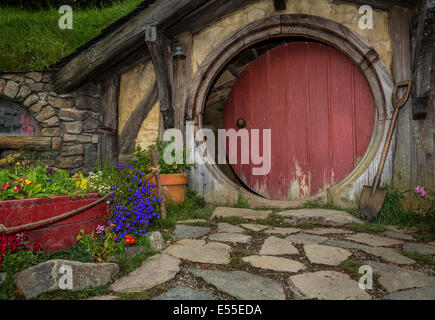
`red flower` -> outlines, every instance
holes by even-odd
[[[126,235],[125,238],[125,243],[128,244],[134,244],[136,241],[132,236],[128,235]]]
[[[1,190],[8,190],[11,186],[5,183],[1,188]]]

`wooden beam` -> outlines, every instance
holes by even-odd
[[[193,40],[192,34],[189,32],[187,32],[182,34],[177,38],[186,56],[184,59],[180,60],[179,59],[174,61],[174,69],[172,93],[173,97],[174,115],[174,127],[183,131],[184,133],[185,108],[187,96],[188,87],[191,76],[191,55]]]
[[[120,76],[115,74],[111,77],[104,80],[101,83],[100,113],[102,116],[102,121],[98,131],[99,131],[99,140],[97,154],[98,163],[101,165],[105,163],[105,161],[111,161],[117,158],[118,154],[118,142],[117,138],[118,132],[118,108],[119,100],[120,80]]]
[[[170,76],[170,72],[168,63],[171,58],[168,48],[168,40],[164,34],[154,26],[150,26],[145,33],[145,39],[152,61],[156,78],[159,97],[160,111],[162,115],[165,128],[173,128],[174,124],[174,110],[172,104],[172,82]]]
[[[413,59],[413,80],[414,80],[412,93],[413,109],[413,120],[425,119],[427,115],[427,107],[431,90],[431,76],[433,53],[435,37],[435,1],[426,0],[422,0],[418,10],[416,25],[413,34],[413,46],[414,50]]]
[[[155,81],[154,84],[142,98],[139,102],[135,109],[130,113],[129,117],[124,126],[119,138],[120,144],[119,153],[123,155],[133,154],[136,143],[136,140],[143,122],[146,118],[158,99],[157,85]]]
[[[286,10],[286,0],[273,0],[275,10],[278,11],[282,11]]]
[[[333,2],[341,3],[345,2],[358,4],[359,5],[368,5],[374,8],[378,9],[387,10],[394,6],[400,6],[408,8],[414,8],[417,4],[418,0],[334,0]]]
[[[12,149],[35,150],[40,151],[51,150],[51,137],[34,136],[14,135],[2,135],[0,138],[0,149]]]
[[[158,0],[149,7],[141,11],[115,30],[85,50],[66,64],[56,73],[54,81],[54,90],[59,93],[66,92],[72,90],[85,81],[93,78],[100,71],[102,67],[115,61],[118,62],[132,53],[143,44],[143,35],[148,25],[153,24],[161,29],[165,29],[179,19],[181,19],[206,2],[208,0]]]
[[[412,11],[408,9],[400,7],[392,7],[389,13],[389,27],[392,46],[392,64],[391,69],[394,81],[395,82],[412,79],[411,64],[411,46],[409,33],[411,24]],[[412,174],[412,167],[411,150],[413,142],[412,135],[412,103],[410,98],[407,102],[400,110],[398,118],[396,144],[394,162],[394,167],[393,182],[395,186],[409,189],[411,188]],[[403,94],[402,90],[398,92],[399,96]]]
[[[205,27],[227,15],[240,9],[257,0],[209,0],[204,5],[199,7],[191,13],[178,21],[167,29],[166,33],[169,37],[173,37],[184,32],[188,32],[195,34]]]

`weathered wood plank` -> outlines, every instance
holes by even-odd
[[[179,60],[174,61],[174,71],[172,93],[173,97],[174,113],[174,127],[184,131],[185,109],[188,87],[189,82],[191,77],[191,55],[193,39],[191,32],[186,32],[179,36],[178,39],[181,45],[186,56],[185,59]]]
[[[149,35],[147,32],[145,39],[152,60],[157,83],[159,97],[160,111],[162,115],[165,128],[172,128],[174,125],[174,110],[172,104],[172,83],[170,75],[169,64],[170,54],[168,51],[168,41],[165,35],[159,30],[155,26],[151,26]]]
[[[225,16],[242,8],[251,3],[255,2],[255,0],[209,0],[205,4],[171,26],[166,32],[169,37],[171,37],[184,32],[190,32],[194,34],[198,32],[202,29]]]
[[[392,44],[392,64],[391,68],[394,81],[397,82],[412,79],[411,64],[411,49],[409,33],[412,14],[412,11],[401,7],[392,7],[390,11],[389,27]],[[394,185],[407,189],[411,187],[411,182],[413,179],[413,160],[411,156],[411,149],[413,148],[412,129],[411,125],[412,119],[412,104],[410,98],[399,112],[397,128],[397,136],[395,152],[393,181]],[[398,93],[400,97],[404,92],[401,90]]]
[[[101,86],[100,113],[102,116],[102,121],[99,130],[99,140],[97,154],[98,163],[102,165],[107,161],[111,161],[117,158],[118,154],[118,143],[117,139],[118,121],[118,107],[119,101],[120,79],[120,75],[113,75],[113,76],[102,81]]]
[[[273,0],[275,10],[280,11],[286,10],[286,0]]]
[[[114,61],[118,62],[133,52],[142,44],[144,32],[148,26],[152,24],[164,30],[175,21],[182,18],[207,1],[208,0],[157,0],[156,2],[133,17],[123,25],[90,47],[74,58],[61,69],[56,74],[54,82],[54,90],[59,93],[68,91],[73,89],[83,82],[94,77],[101,67]]]
[[[418,9],[417,24],[412,37],[414,50],[413,55],[413,76],[414,84],[412,93],[413,107],[413,119],[416,120],[426,118],[427,110],[427,106],[431,89],[431,81],[432,60],[435,37],[435,2],[428,0],[422,0]]]
[[[143,122],[146,118],[158,99],[157,84],[155,82],[148,92],[141,99],[136,107],[130,115],[124,126],[119,139],[120,142],[119,153],[123,155],[131,154],[134,150],[138,134]]]
[[[51,150],[51,137],[34,136],[12,135],[0,135],[0,149],[12,149],[35,150]]]

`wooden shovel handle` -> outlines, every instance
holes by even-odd
[[[379,185],[382,173],[387,156],[389,148],[397,121],[398,115],[399,110],[408,99],[411,88],[412,80],[407,80],[409,81],[404,81],[396,83],[393,92],[392,98],[393,106],[395,107],[386,139],[382,153],[378,169],[373,183],[371,195],[374,195]],[[398,88],[405,85],[408,86],[406,93],[399,101],[396,96]]]
[[[392,103],[395,108],[399,108],[403,106],[406,102],[408,100],[411,89],[412,84],[412,80],[409,80],[405,81],[397,82],[394,87],[393,92],[392,99]],[[405,94],[399,99],[397,97],[397,91],[399,87],[403,87],[401,86],[407,86],[407,90]]]

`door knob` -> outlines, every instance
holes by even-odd
[[[245,119],[241,118],[237,119],[237,125],[239,128],[243,128],[246,127],[246,123],[247,123]]]

